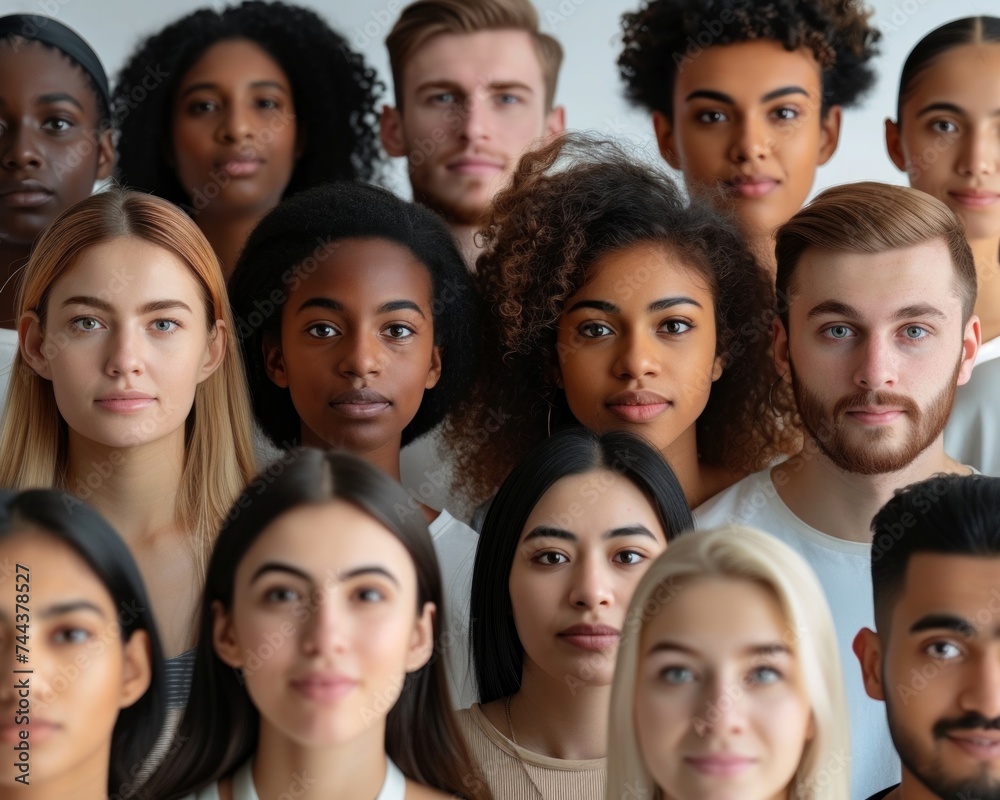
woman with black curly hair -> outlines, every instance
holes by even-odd
[[[870,22],[871,12],[858,0],[647,0],[639,10],[622,18],[624,49],[618,61],[628,100],[650,111],[660,152],[671,166],[682,171],[689,190],[707,192],[716,204],[732,208],[759,261],[774,273],[773,231],[799,211],[810,192],[817,168],[832,158],[838,144],[842,108],[853,105],[874,83],[875,73],[868,63],[876,53],[880,33]]]
[[[297,191],[331,181],[373,178],[378,166],[376,99],[380,86],[373,70],[312,10],[284,3],[252,1],[220,10],[201,8],[142,41],[120,73],[112,102],[119,127],[119,176],[126,185],[163,197],[188,209],[217,252],[228,276],[249,232],[260,219],[283,198]]]
[[[523,158],[509,188],[495,198],[490,220],[482,233],[485,248],[477,263],[477,279],[486,311],[481,368],[471,393],[446,423],[445,436],[457,460],[458,487],[480,502],[493,493],[510,470],[534,446],[561,423],[575,421],[594,431],[630,430],[649,440],[669,461],[692,507],[794,448],[798,437],[787,410],[791,405],[770,358],[773,292],[730,219],[700,201],[688,205],[671,179],[661,171],[633,160],[611,143],[567,136]]]
[[[467,388],[476,366],[476,305],[472,279],[446,225],[432,212],[372,185],[341,182],[311,189],[286,200],[266,216],[247,241],[229,285],[257,420],[274,445],[286,450],[298,444],[351,451],[400,480],[400,448],[434,428]],[[428,508],[414,492],[408,506],[428,521],[446,584],[450,641],[442,642],[442,651],[450,655],[456,697],[472,700],[467,679],[468,601],[477,535],[447,512]]]

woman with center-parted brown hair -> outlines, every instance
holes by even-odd
[[[193,655],[194,617],[204,567],[216,533],[231,504],[254,473],[249,403],[219,260],[194,223],[172,204],[148,195],[114,190],[82,200],[57,219],[38,241],[23,275],[17,302],[19,352],[15,358],[0,439],[0,486],[22,489],[40,487],[65,489],[98,509],[124,537],[146,582],[167,658],[168,706],[184,705]]]

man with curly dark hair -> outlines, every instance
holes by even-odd
[[[784,381],[792,386],[807,439],[802,450],[787,461],[749,476],[695,510],[697,524],[704,528],[733,524],[759,527],[797,550],[815,571],[825,591],[837,633],[847,693],[851,744],[851,798],[863,798],[899,781],[899,767],[882,707],[868,696],[850,646],[860,628],[873,627],[873,597],[869,578],[873,554],[871,520],[897,489],[937,474],[969,475],[973,470],[946,455],[942,436],[958,385],[969,380],[980,339],[979,320],[973,313],[976,296],[976,268],[960,221],[940,200],[910,188],[863,181],[827,189],[778,230],[776,235],[778,319],[775,326],[774,359]]]
[[[280,200],[300,190],[336,180],[372,179],[379,167],[375,102],[381,86],[372,68],[316,13],[301,6],[255,0],[223,8],[196,10],[141,42],[122,69],[112,101],[120,132],[119,173],[124,184],[159,195],[186,208],[212,244],[229,273],[250,230]]]
[[[870,23],[871,12],[858,0],[646,0],[638,11],[622,16],[624,49],[618,61],[628,100],[650,111],[660,152],[671,166],[682,171],[689,190],[709,193],[715,203],[733,208],[760,262],[774,271],[773,231],[801,208],[813,184],[816,168],[830,160],[838,144],[842,108],[852,106],[874,83],[875,73],[868,63],[876,53],[880,34]]]
[[[505,187],[522,153],[564,129],[564,109],[553,106],[562,50],[557,40],[539,31],[538,13],[529,0],[419,0],[406,7],[387,38],[395,92],[395,107],[385,106],[382,115],[382,143],[390,156],[407,157],[414,199],[444,216],[471,266],[479,251],[473,239],[496,192]]]

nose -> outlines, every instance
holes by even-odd
[[[962,140],[960,155],[957,164],[957,170],[962,176],[971,177],[991,175],[996,172],[1000,163],[1000,139],[993,130],[983,131],[973,128]]]
[[[249,109],[245,108],[241,103],[234,102],[229,104],[222,118],[219,130],[222,139],[227,142],[239,142],[253,138],[255,132]]]
[[[734,134],[730,156],[732,162],[736,164],[750,164],[765,160],[770,154],[774,148],[775,144],[762,120],[758,119],[757,115],[750,114],[744,117],[734,125]]]
[[[746,711],[746,697],[744,687],[737,681],[725,680],[721,674],[715,674],[706,679],[703,692],[703,712],[693,720],[695,729],[699,735],[707,735],[711,733],[740,733],[747,725]]]
[[[652,376],[659,374],[661,367],[656,349],[656,345],[651,336],[641,332],[625,333],[621,338],[618,352],[613,367],[616,377],[626,380]]]
[[[977,713],[989,720],[997,720],[1000,716],[1000,654],[994,648],[987,648],[978,658],[974,668],[967,670],[959,700],[963,713]]]
[[[614,595],[611,579],[609,572],[611,568],[604,558],[583,555],[577,563],[573,572],[569,598],[571,605],[581,609],[593,609],[604,606],[611,606]]]
[[[38,137],[34,135],[26,126],[19,124],[13,124],[0,138],[0,162],[6,169],[21,169],[27,167],[40,167],[44,163]]]
[[[884,341],[879,336],[869,336],[859,347],[859,362],[855,375],[855,384],[868,391],[893,388],[898,381],[896,358],[892,345]]]
[[[368,336],[364,335],[349,336],[345,335],[343,345],[344,350],[339,365],[339,371],[343,376],[364,378],[378,375],[381,371],[382,363],[377,344]]]
[[[485,90],[479,90],[469,96],[462,107],[462,119],[461,136],[466,142],[486,141],[491,137],[491,115],[490,100]]]
[[[143,347],[141,334],[123,326],[109,337],[111,349],[106,366],[107,373],[112,376],[120,376],[139,375],[143,373],[144,369]]]
[[[314,596],[307,606],[309,613],[301,625],[300,640],[303,653],[310,656],[322,655],[343,650],[345,642],[345,617],[340,604],[341,599],[336,586]]]

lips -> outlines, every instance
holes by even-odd
[[[991,207],[1000,199],[1000,193],[978,189],[960,189],[947,192],[949,196],[963,206],[970,209],[979,209]]]
[[[759,198],[765,196],[775,189],[781,183],[777,179],[764,176],[749,176],[735,178],[726,184],[731,194],[748,199]]]
[[[54,723],[33,718],[28,726],[22,726],[11,724],[0,724],[0,744],[12,746],[25,739],[21,736],[22,731],[26,732],[28,744],[38,744],[49,738],[59,730],[60,726]]]
[[[756,763],[756,759],[734,754],[719,753],[715,754],[692,756],[686,756],[683,761],[700,774],[711,777],[735,777],[749,769]]]
[[[105,410],[117,413],[128,413],[142,410],[155,403],[155,397],[141,391],[124,390],[114,392],[98,398],[95,403]]]
[[[232,156],[224,158],[216,162],[216,166],[220,171],[225,173],[234,178],[249,177],[255,175],[260,169],[265,162],[256,153],[240,153]]]
[[[27,179],[0,186],[0,204],[9,208],[34,208],[43,206],[51,201],[55,196],[54,190],[47,185],[34,179]]]
[[[945,738],[973,759],[988,762],[1000,762],[1000,734],[994,731],[952,731]]]
[[[330,408],[343,415],[355,419],[366,419],[377,415],[386,410],[392,405],[391,401],[373,389],[364,388],[362,389],[354,389],[341,393],[329,401]]]
[[[667,410],[671,406],[671,402],[658,393],[642,390],[620,392],[607,399],[605,405],[608,410],[626,422],[643,423],[651,421]]]
[[[906,412],[900,407],[869,406],[846,410],[846,414],[856,421],[869,425],[879,425],[888,424],[896,420]]]
[[[620,630],[611,626],[600,624],[576,624],[560,632],[558,636],[561,640],[580,649],[594,651],[605,650],[617,646],[620,638]]]
[[[294,690],[307,699],[319,702],[330,702],[338,700],[350,693],[358,685],[358,681],[338,673],[326,672],[312,672],[291,681],[290,685]]]
[[[492,175],[504,169],[504,162],[498,159],[481,156],[464,156],[447,162],[446,167],[449,171],[461,174],[476,175]]]

